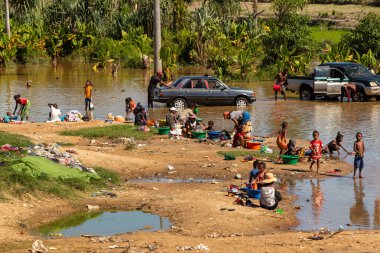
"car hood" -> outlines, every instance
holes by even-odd
[[[351,77],[352,81],[359,81],[357,82],[363,81],[367,82],[376,81],[380,84],[380,76],[374,75],[358,75],[360,76],[355,76]]]

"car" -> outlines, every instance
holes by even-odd
[[[256,99],[254,91],[238,88],[229,87],[217,78],[210,76],[182,76],[175,81],[168,87],[160,87],[155,89],[155,93],[154,102],[165,103],[169,106],[173,106],[177,108],[184,108],[190,103],[195,103],[201,105],[219,106],[226,105],[247,106],[256,101]]]
[[[289,77],[287,81],[288,83],[286,88],[293,92],[298,92],[301,100],[314,100],[316,96],[333,97],[340,97],[343,86],[349,83],[354,83],[356,87],[356,90],[353,95],[354,101],[366,101],[374,96],[378,101],[380,98],[380,76],[374,75],[365,67],[357,63],[345,62],[331,62],[329,63],[324,63],[316,67],[312,75],[311,76]]]

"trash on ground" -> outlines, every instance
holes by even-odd
[[[41,240],[37,240],[32,244],[32,248],[31,252],[34,253],[44,253],[49,251],[49,249],[45,246]]]
[[[177,246],[176,249],[178,251],[209,251],[209,250],[208,246],[201,244],[198,245],[193,247],[191,246]]]

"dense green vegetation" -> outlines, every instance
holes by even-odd
[[[206,66],[217,75],[239,79],[256,78],[270,76],[283,68],[287,68],[294,74],[304,74],[308,71],[309,63],[319,58],[323,60],[334,57],[325,55],[334,50],[345,52],[349,49],[350,60],[365,64],[375,69],[379,69],[379,16],[375,14],[367,15],[354,31],[347,32],[340,41],[340,37],[344,33],[333,30],[321,33],[309,26],[309,18],[299,13],[308,1],[304,0],[272,0],[271,4],[275,17],[268,20],[256,19],[256,13],[245,10],[246,16],[242,15],[242,6],[239,0],[200,0],[194,9],[193,0],[161,0],[163,40],[161,52],[166,76],[170,79],[172,71],[178,64]],[[99,67],[117,66],[139,68],[148,67],[153,51],[152,41],[153,29],[153,0],[147,0],[48,0],[11,0],[11,38],[5,33],[0,34],[0,64],[5,66],[13,62],[19,63],[36,62],[59,57],[76,57],[95,64]],[[1,2],[0,9],[4,14],[4,6]],[[372,60],[367,59],[369,54],[373,56]],[[1,20],[4,28],[4,20]]]
[[[33,144],[31,140],[28,138],[22,135],[17,134],[13,134],[0,131],[0,146],[5,144],[9,144],[13,146],[20,147],[27,147],[32,145]]]
[[[123,124],[124,125],[115,125],[100,127],[84,128],[76,130],[69,130],[61,132],[62,135],[69,136],[79,136],[87,138],[100,138],[115,139],[123,137],[130,138],[137,140],[144,140],[148,139],[153,136],[154,133],[152,131],[148,132],[136,131],[136,127]]]

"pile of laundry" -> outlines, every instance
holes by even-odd
[[[94,169],[92,168],[87,167],[83,165],[74,157],[69,153],[65,151],[61,151],[57,148],[60,146],[51,146],[53,145],[48,146],[41,144],[28,148],[28,154],[32,156],[44,157],[56,163],[69,167],[81,170],[82,172],[96,173]]]

